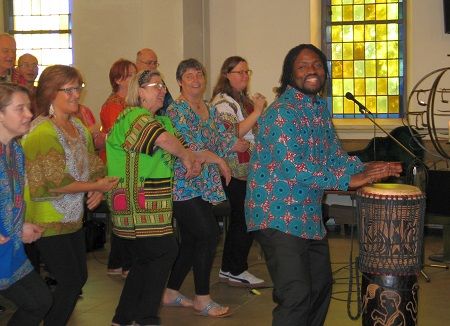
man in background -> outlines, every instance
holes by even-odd
[[[39,71],[37,58],[33,54],[26,53],[19,57],[18,62],[17,68],[14,74],[13,80],[25,86],[29,90],[30,94],[30,98],[32,111],[35,118],[37,114],[37,105],[35,99],[35,95],[36,87],[34,83],[37,77]]]
[[[3,32],[0,36],[0,82],[11,82],[16,58],[16,44],[15,39],[11,35]]]

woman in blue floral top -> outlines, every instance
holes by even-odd
[[[173,217],[177,222],[181,235],[180,252],[172,270],[162,304],[189,307],[193,307],[197,314],[212,317],[224,317],[229,315],[228,308],[219,305],[212,300],[209,294],[209,287],[210,275],[219,233],[218,225],[212,210],[212,204],[226,199],[219,175],[222,174],[229,183],[231,176],[231,172],[228,166],[222,158],[225,154],[247,151],[248,143],[242,140],[237,140],[233,134],[227,132],[214,106],[202,100],[202,96],[205,88],[205,69],[201,63],[194,59],[188,59],[180,63],[177,69],[176,76],[182,94],[168,107],[166,114],[171,120],[178,133],[183,137],[191,150],[203,155],[204,162],[200,175],[187,181],[184,177],[185,173],[184,169],[179,162],[175,162],[175,173],[173,193],[174,204],[173,211]],[[191,267],[193,267],[195,288],[195,297],[193,301],[189,300],[178,292]]]

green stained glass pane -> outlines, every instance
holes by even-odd
[[[388,78],[388,94],[391,95],[399,95],[399,78]]]
[[[378,112],[377,103],[377,97],[375,96],[366,96],[365,103],[366,103],[366,107],[372,112]]]
[[[365,0],[354,0],[353,2],[355,5],[360,4],[364,4],[365,2]]]
[[[375,0],[365,0],[364,3],[369,4],[373,4],[377,1]]]
[[[376,37],[376,29],[374,24],[369,24],[365,25],[365,40],[368,41],[375,41]]]
[[[353,43],[343,43],[343,60],[353,60]]]
[[[399,69],[398,60],[388,60],[388,75],[389,77],[394,76],[399,76]]]
[[[339,94],[341,95],[347,93],[345,92],[349,92],[353,93],[354,91],[354,80],[352,79],[344,79],[343,82],[343,91]]]
[[[362,42],[358,43],[354,43],[354,55],[353,55],[355,60],[364,60],[365,58],[365,44]]]
[[[376,48],[375,42],[366,42],[365,47],[365,58],[368,59],[375,59],[376,57]]]
[[[387,77],[388,75],[388,71],[387,60],[377,60],[377,77]]]
[[[332,60],[342,60],[342,43],[333,43],[332,46]]]
[[[377,42],[376,45],[376,58],[379,59],[386,59],[387,57],[387,42]]]
[[[343,41],[346,42],[353,42],[353,25],[347,25],[343,26]]]
[[[398,24],[387,24],[387,40],[398,40],[399,38]]]
[[[361,42],[365,40],[364,35],[364,25],[360,24],[361,25],[354,25],[354,41],[357,42]]]
[[[332,95],[335,96],[342,96],[343,92],[343,79],[333,79],[332,82]]]
[[[363,5],[355,5],[354,8],[354,21],[364,21],[365,12],[364,7]]]
[[[376,40],[379,41],[383,41],[387,40],[387,25],[385,24],[377,24],[376,27]]]
[[[387,7],[387,19],[390,20],[397,20],[399,17],[398,4],[396,3],[392,3],[394,4],[388,4]]]
[[[377,78],[377,95],[387,95],[387,78]]]
[[[387,9],[386,4],[376,4],[376,20],[386,20],[387,15],[386,12]]]
[[[342,68],[342,61],[333,61],[332,64],[331,75],[332,73],[332,78],[341,78],[343,77]]]
[[[365,64],[363,60],[357,60],[359,61],[354,61],[354,77],[357,78],[361,78],[365,77]]]
[[[379,113],[387,113],[388,111],[388,103],[387,96],[379,96],[377,97],[376,106],[376,112]]]
[[[375,5],[366,5],[365,8],[365,20],[375,20],[376,18]]]
[[[332,10],[331,21],[334,22],[341,22],[342,20],[342,6],[332,6]]]
[[[389,113],[398,113],[400,110],[399,96],[388,96],[388,109]]]
[[[345,5],[342,10],[343,16],[343,21],[353,21],[353,6],[351,5]]]
[[[354,94],[360,96],[365,95],[365,79],[363,78],[358,78],[354,80],[355,86]]]
[[[391,42],[387,42],[387,58],[393,59],[395,58],[399,58],[399,56],[398,41],[389,41]]]
[[[353,61],[344,61],[343,64],[343,77],[346,78],[352,78],[354,77],[353,66]]]
[[[333,112],[337,114],[342,114],[343,112],[343,98],[341,97],[333,97]]]
[[[376,78],[366,78],[366,94],[369,95],[376,95],[377,91],[376,86]]]
[[[346,5],[350,5],[353,4],[353,0],[342,0],[342,4]]]
[[[342,42],[342,26],[332,26],[332,31],[331,29],[332,37],[332,42]]]
[[[377,73],[376,66],[376,60],[366,60],[365,63],[365,67],[366,77],[375,77],[377,76],[376,71]]]

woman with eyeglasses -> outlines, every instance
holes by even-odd
[[[21,141],[25,153],[27,182],[24,197],[27,203],[26,220],[40,226],[43,230],[42,237],[35,242],[39,251],[57,283],[53,296],[53,305],[44,320],[44,325],[66,325],[76,304],[80,292],[87,279],[85,239],[82,224],[85,194],[87,193],[87,208],[92,210],[99,205],[104,193],[109,191],[117,185],[119,179],[114,177],[104,178],[105,166],[95,153],[92,139],[89,130],[78,120],[71,116],[78,111],[78,102],[84,85],[80,72],[75,68],[62,65],[54,65],[46,68],[40,77],[36,93],[36,99],[40,115],[33,120],[30,131]]]
[[[221,268],[219,272],[219,280],[231,286],[254,287],[261,287],[265,285],[264,280],[260,279],[249,273],[247,259],[253,240],[253,233],[248,233],[246,227],[244,206],[250,157],[254,144],[254,135],[257,120],[264,110],[267,104],[266,98],[257,92],[250,98],[248,92],[250,77],[252,72],[249,68],[246,60],[238,56],[233,56],[226,59],[221,68],[220,75],[213,91],[212,102],[216,107],[228,131],[233,133],[239,139],[244,139],[249,142],[250,146],[246,152],[231,156],[224,157],[232,171],[232,177],[228,186],[222,177],[224,189],[230,203],[231,213],[228,229],[225,240]]]
[[[182,307],[192,307],[197,315],[212,317],[224,317],[230,315],[229,308],[220,305],[212,300],[209,291],[210,275],[219,233],[219,227],[212,209],[212,204],[226,199],[220,178],[221,173],[228,184],[231,176],[231,171],[222,157],[228,153],[245,152],[248,147],[248,142],[241,140],[237,140],[233,134],[227,132],[218,115],[217,109],[209,103],[202,99],[206,84],[205,67],[195,59],[189,59],[181,62],[178,66],[176,73],[176,78],[182,92],[177,100],[171,104],[167,110],[167,115],[193,152],[208,153],[208,157],[198,177],[188,180],[184,179],[182,166],[175,164],[175,174],[173,195],[174,201],[174,216],[180,231],[180,251],[171,273],[163,300],[163,304]],[[182,284],[191,267],[193,267],[195,290],[195,296],[193,301],[186,298],[179,291]]]
[[[183,168],[183,177],[188,179],[200,172],[200,164],[195,162],[193,153],[188,149],[182,138],[178,137],[169,119],[154,114],[162,107],[166,89],[157,70],[144,70],[131,79],[127,100],[130,106],[120,113],[110,132],[106,145],[107,155],[107,165],[109,173],[119,177],[120,181],[117,188],[110,192],[107,197],[113,223],[113,231],[118,237],[127,239],[133,243],[135,259],[126,280],[111,325],[159,325],[160,321],[158,316],[162,295],[170,270],[177,255],[178,249],[172,227],[172,189],[173,167],[175,158]]]
[[[24,248],[24,243],[31,243],[40,238],[43,229],[29,222],[24,222],[25,204],[23,197],[25,172],[24,167],[24,154],[18,138],[29,131],[32,114],[29,96],[29,92],[24,86],[13,83],[0,83],[0,197],[0,294],[11,301],[18,307],[10,319],[7,325],[33,325],[38,326],[45,316],[51,306],[52,300],[49,290],[27,258]]]

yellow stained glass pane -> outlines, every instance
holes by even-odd
[[[399,96],[388,96],[388,107],[389,113],[398,113],[400,110]]]
[[[387,7],[387,19],[390,20],[397,20],[399,17],[398,4],[396,3],[392,3],[394,4],[388,4]]]
[[[375,42],[366,42],[365,47],[365,56],[366,60],[371,59],[375,59],[376,57],[376,46]]]
[[[377,95],[387,95],[387,78],[377,78]]]
[[[377,102],[377,97],[375,96],[366,96],[366,102],[365,100],[366,106],[371,112],[380,112],[378,111]]]
[[[44,15],[50,15],[52,12],[52,7],[55,7],[55,3],[52,1],[42,1],[41,4],[41,14]]]
[[[360,24],[361,25],[354,25],[354,41],[357,42],[361,42],[365,40],[364,37],[364,25]]]
[[[341,78],[343,77],[342,68],[342,61],[333,61],[332,64],[331,74],[332,78]]]
[[[332,46],[332,60],[342,60],[342,43],[333,43]]]
[[[377,91],[376,78],[366,78],[366,94],[369,95],[376,95]]]
[[[364,21],[365,12],[364,7],[363,5],[355,5],[354,8],[354,16],[353,20],[356,21]]]
[[[387,24],[387,40],[398,40],[399,38],[398,24]]]
[[[399,95],[399,86],[400,88],[399,82],[399,78],[388,78],[388,94],[391,95]]]
[[[73,61],[72,53],[72,49],[43,49],[42,52],[45,61],[42,63],[43,65],[58,64],[71,65]]]
[[[375,41],[376,37],[376,29],[374,24],[368,24],[366,25],[365,26],[365,38],[366,42],[371,41]]]
[[[354,77],[353,66],[353,61],[344,61],[343,64],[343,77],[346,78],[352,78]]]
[[[388,71],[387,60],[377,60],[377,77],[387,77],[388,75]]]
[[[386,59],[387,57],[387,42],[377,42],[376,45],[376,58],[379,59]]]
[[[331,11],[332,9],[331,21],[334,22],[341,22],[342,20],[342,6],[332,6]]]
[[[365,77],[365,62],[362,60],[356,60],[358,61],[354,61],[354,77],[357,78],[361,78]]]
[[[60,25],[59,29],[62,30],[68,30],[69,28],[69,19],[67,15],[60,15]]]
[[[42,1],[31,1],[31,14],[34,15],[41,15],[41,6],[40,2]]]
[[[31,15],[31,10],[32,6],[31,4],[31,0],[25,0],[23,1],[14,1],[13,10],[13,15]]]
[[[343,21],[353,21],[353,6],[351,5],[344,5],[342,10],[343,16]]]
[[[376,61],[377,60],[365,60],[365,69],[366,77],[375,77],[377,76]]]
[[[343,26],[343,41],[346,42],[353,42],[353,25],[347,25]]]
[[[355,88],[354,92],[355,96],[357,95],[361,96],[366,94],[365,91],[365,79],[363,78],[358,78],[356,79],[355,80]]]
[[[353,0],[342,0],[342,4],[346,5],[353,4]]]
[[[398,41],[391,41],[387,42],[387,58],[393,59],[395,58],[399,58],[399,52],[398,45],[399,45]]]
[[[386,4],[376,4],[376,20],[386,20],[387,15],[386,12],[387,9]]]
[[[366,5],[365,8],[365,20],[375,20],[376,18],[375,5]]]
[[[376,40],[379,41],[383,41],[387,40],[387,25],[385,24],[377,24],[376,27]]]
[[[353,43],[343,43],[343,60],[353,60]]]
[[[333,106],[333,112],[336,114],[342,114],[343,112],[343,98],[341,97],[333,97],[333,102],[332,100]]]
[[[342,26],[332,26],[331,32],[332,34],[332,42],[342,42]]]
[[[395,76],[399,76],[399,61],[397,60],[388,60],[388,76],[390,77]]]
[[[347,101],[344,101],[344,114],[354,114],[356,109],[357,112],[356,106],[354,102],[349,100],[345,100]]]
[[[387,113],[388,111],[388,105],[387,96],[379,96],[377,97],[376,106],[376,112],[379,113]]]
[[[373,0],[365,0],[364,3],[369,4],[373,4],[377,1]]]
[[[343,95],[347,92],[355,93],[354,92],[354,79],[344,79],[343,82],[343,90],[341,94],[339,95]]]
[[[353,0],[354,4],[364,4],[365,2],[365,0],[354,0],[354,2]]]
[[[343,92],[343,79],[333,79],[332,82],[332,95],[335,96],[342,96]]]
[[[354,43],[354,54],[353,56],[355,60],[364,60],[365,58],[365,44],[362,42],[358,43]]]
[[[52,0],[52,3],[53,1],[55,7],[57,7],[57,13],[60,14],[70,14],[70,1]],[[58,6],[55,5],[57,2]]]
[[[341,5],[342,4],[342,0],[331,0],[331,5]]]

